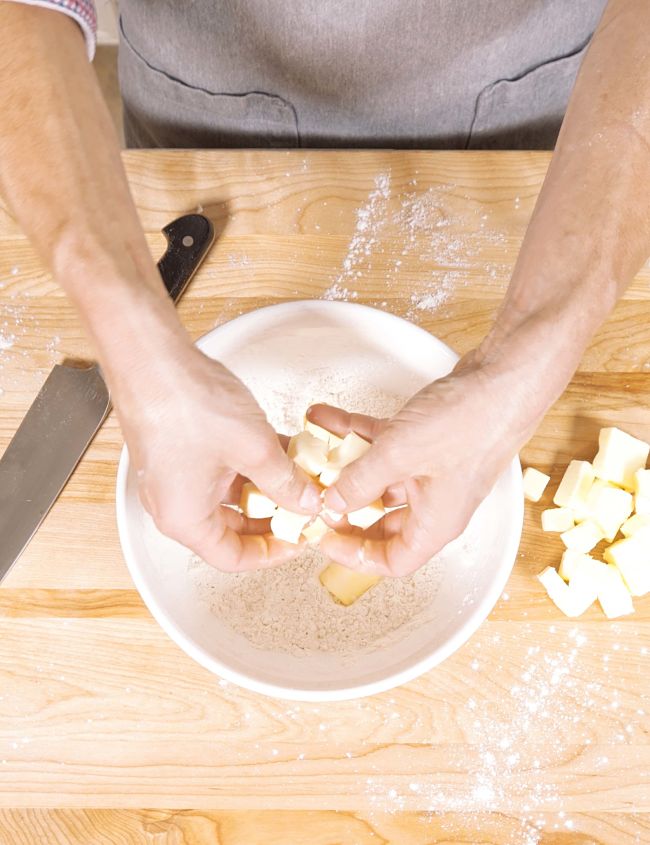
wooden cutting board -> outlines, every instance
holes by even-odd
[[[111,415],[31,545],[0,588],[0,807],[0,843],[218,843],[224,845],[328,843],[613,843],[650,842],[650,599],[636,601],[637,615],[610,623],[595,608],[579,621],[566,620],[548,603],[534,575],[560,557],[561,545],[538,529],[541,506],[528,506],[523,542],[509,586],[491,615],[471,641],[443,665],[408,686],[368,699],[324,706],[270,700],[226,684],[191,661],[157,626],[136,594],[123,562],[115,528],[114,487],[121,435]],[[181,213],[200,208],[215,220],[221,237],[180,305],[180,316],[194,338],[245,311],[274,302],[323,296],[362,302],[408,317],[464,353],[486,333],[503,293],[549,160],[545,153],[508,153],[162,151],[125,153],[124,161],[154,256],[163,251],[162,225]],[[551,473],[555,483],[570,457],[592,458],[600,425],[613,424],[650,439],[650,273],[644,269],[593,341],[574,380],[524,451],[523,460]],[[5,210],[0,209],[0,450],[4,448],[52,365],[66,356],[92,356],[78,319]]]

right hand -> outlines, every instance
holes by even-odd
[[[224,504],[237,504],[243,479],[250,479],[262,492],[283,507],[295,512],[317,514],[322,506],[318,487],[288,458],[277,435],[249,390],[225,367],[191,346],[181,360],[165,361],[165,365],[147,374],[137,391],[130,389],[127,397],[114,396],[131,459],[136,470],[141,500],[161,531],[191,549],[205,561],[224,571],[241,571],[278,565],[294,557],[300,547],[278,540],[269,533],[269,520],[251,520]]]

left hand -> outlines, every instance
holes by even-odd
[[[369,452],[343,470],[337,483],[326,491],[325,506],[342,514],[362,507],[382,496],[385,507],[407,506],[389,513],[366,532],[328,533],[321,542],[322,553],[353,569],[385,576],[404,576],[418,569],[449,542],[459,536],[508,463],[533,432],[540,418],[527,410],[537,404],[527,401],[527,393],[534,387],[513,377],[493,377],[469,355],[451,374],[420,391],[391,419],[381,420],[323,405],[312,406],[307,415],[310,420],[342,436],[352,430],[373,443]]]

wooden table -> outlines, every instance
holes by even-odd
[[[636,601],[637,614],[611,624],[595,608],[577,622],[559,617],[533,576],[560,556],[559,540],[541,536],[538,506],[528,507],[523,543],[508,589],[481,630],[456,655],[415,683],[370,699],[322,706],[270,700],[226,684],[194,663],[164,635],[137,596],[122,560],[114,518],[114,483],[121,436],[115,417],[109,418],[41,529],[0,590],[0,843],[123,843],[251,845],[362,843],[613,843],[650,842],[650,599]],[[319,297],[351,298],[410,317],[463,353],[485,334],[504,290],[548,162],[546,153],[182,152],[128,152],[123,159],[154,255],[163,251],[162,225],[177,215],[202,206],[223,234],[180,305],[180,316],[194,338],[244,311],[272,302]],[[650,295],[644,270],[593,341],[575,378],[522,456],[557,479],[568,458],[593,456],[599,426],[612,423],[649,439]],[[39,263],[9,215],[0,209],[0,347],[0,449],[4,448],[51,366],[63,357],[92,355],[73,310]]]

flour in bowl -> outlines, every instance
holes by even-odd
[[[384,579],[347,608],[336,603],[317,578],[327,562],[317,550],[309,549],[294,560],[275,569],[236,574],[221,573],[194,557],[190,566],[190,572],[202,596],[209,601],[214,613],[258,648],[306,655],[318,651],[355,654],[372,646],[414,619],[417,614],[431,604],[437,590],[440,568],[435,559],[410,577],[398,579]]]

